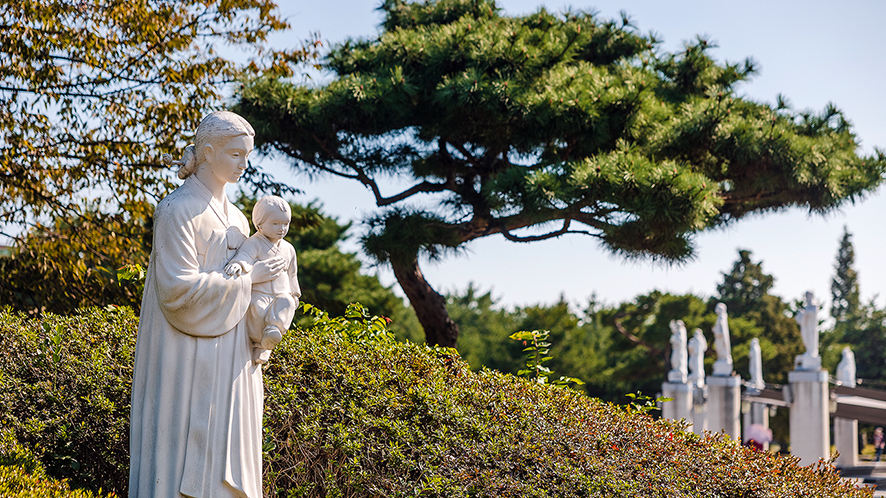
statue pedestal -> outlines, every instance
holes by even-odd
[[[662,416],[667,419],[672,420],[677,420],[684,419],[690,424],[694,423],[693,410],[693,394],[694,386],[689,384],[666,382],[662,384],[662,392],[664,397],[672,398],[672,401],[662,403]]]
[[[835,463],[836,466],[842,468],[853,467],[858,465],[858,421],[853,419],[834,418],[834,431],[836,451],[840,454]]]
[[[812,356],[806,353],[795,357],[795,371],[817,371],[821,370],[821,356]]]
[[[734,439],[739,440],[741,436],[741,426],[740,422],[741,404],[740,396],[741,378],[734,374],[729,376],[708,376],[706,380],[709,392],[707,421],[709,430],[713,432],[725,431],[727,435]]]
[[[791,389],[790,424],[790,437],[791,453],[800,458],[800,465],[806,466],[814,464],[820,459],[825,459],[829,458],[830,436],[829,432],[828,387],[828,372],[823,370],[817,371],[795,371],[789,372],[789,381]]]
[[[742,427],[743,437],[742,441],[746,442],[751,439],[748,435],[751,425],[758,424],[767,429],[769,428],[769,408],[767,404],[750,402],[747,410],[743,415]],[[769,446],[769,442],[763,442],[763,450],[768,450]]]
[[[692,429],[694,433],[701,435],[708,429],[707,420],[707,410],[708,390],[706,386],[702,385],[703,386],[694,387],[693,394],[693,424]]]
[[[733,368],[733,364],[731,360],[717,359],[714,364],[712,372],[712,376],[721,377],[728,377],[734,374]]]

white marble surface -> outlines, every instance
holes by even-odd
[[[688,362],[689,370],[688,382],[697,387],[702,387],[705,382],[704,357],[708,344],[701,329],[696,329],[693,336],[688,342],[688,354],[689,358]]]
[[[803,309],[798,312],[795,318],[801,329],[801,337],[805,348],[805,352],[796,358],[796,370],[803,370],[818,371],[821,367],[821,360],[819,352],[819,342],[818,319],[819,306],[812,292],[808,291],[805,294],[805,305]]]
[[[670,342],[671,348],[671,369],[668,373],[668,382],[675,383],[686,383],[688,375],[687,338],[687,333],[685,325],[682,320],[672,320],[669,325],[671,332]]]
[[[154,214],[154,242],[145,287],[136,347],[131,410],[129,498],[181,497],[222,498],[233,497],[262,498],[262,433],[263,397],[262,370],[252,362],[253,348],[243,319],[249,305],[252,284],[270,280],[283,272],[282,260],[260,262],[247,274],[235,279],[222,271],[249,231],[246,217],[226,198],[225,185],[237,182],[246,167],[246,160],[253,147],[253,128],[240,116],[224,111],[206,116],[197,131],[195,145],[186,150],[179,173],[185,183],[160,202]]]
[[[841,360],[837,367],[836,376],[838,381],[844,386],[853,388],[856,387],[857,382],[856,375],[856,367],[855,356],[850,347],[843,347]]]
[[[733,372],[733,361],[731,351],[731,341],[728,323],[727,306],[722,303],[718,303],[715,308],[717,318],[713,329],[715,348],[717,355],[717,359],[714,364],[712,376],[731,376]]]
[[[792,400],[790,408],[790,429],[791,453],[800,458],[800,464],[805,466],[812,465],[822,458],[827,459],[830,455],[829,402],[828,383],[828,371],[795,371],[789,372],[789,378]]]

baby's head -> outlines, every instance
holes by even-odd
[[[284,237],[288,231],[291,218],[291,209],[288,203],[280,197],[276,196],[267,196],[260,199],[253,208],[252,215],[253,222],[257,231],[272,241],[276,242]]]

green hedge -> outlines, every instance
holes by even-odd
[[[340,497],[363,496],[497,497],[662,496],[687,497],[870,496],[870,492],[853,488],[825,464],[811,469],[797,467],[794,459],[753,452],[717,435],[702,438],[644,414],[603,403],[571,390],[539,384],[490,371],[473,372],[452,351],[394,342],[384,331],[384,322],[352,307],[345,318],[322,317],[310,329],[291,331],[275,352],[266,372],[265,483],[269,497]],[[8,454],[21,445],[45,466],[48,476],[69,478],[72,486],[111,489],[125,496],[128,385],[136,320],[128,310],[92,310],[69,317],[28,318],[7,312],[0,314],[0,343],[7,353],[0,362],[0,408],[3,418],[0,452]]]
[[[0,403],[0,454],[8,457],[20,449],[12,446],[16,442],[32,454],[52,477],[68,480],[73,487],[112,490],[124,496],[128,478],[128,444],[130,391],[137,319],[129,308],[91,308],[67,317],[49,314],[37,320],[6,310],[0,314]]]
[[[838,477],[832,466],[798,467],[794,458],[755,452],[717,434],[703,438],[645,414],[601,402],[569,389],[540,384],[491,371],[471,372],[467,364],[449,352],[367,336],[378,335],[378,322],[354,312],[351,319],[321,320],[313,330],[294,332],[278,348],[268,370],[265,427],[273,458],[268,463],[265,481],[271,496],[373,496],[504,497],[659,496],[694,497],[871,496],[869,491],[856,489]]]
[[[70,490],[66,482],[48,478],[41,472],[28,471],[24,466],[12,466],[2,465],[0,469],[0,497],[7,498],[97,498],[104,495],[98,495],[86,490]],[[117,495],[111,494],[106,498],[112,498]]]

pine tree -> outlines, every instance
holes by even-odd
[[[322,65],[335,76],[326,85],[298,84],[272,77],[256,79],[242,89],[236,109],[256,126],[257,142],[290,156],[294,168],[356,180],[372,191],[379,209],[363,242],[366,252],[390,266],[424,326],[428,343],[455,346],[459,330],[447,314],[444,298],[426,281],[419,266],[419,258],[437,258],[483,236],[500,235],[513,242],[530,242],[571,234],[589,235],[617,254],[679,260],[691,256],[693,234],[751,213],[796,205],[822,213],[877,187],[886,168],[886,154],[860,158],[850,125],[833,105],[820,114],[801,113],[740,98],[735,88],[755,72],[753,62],[719,64],[708,55],[712,45],[702,38],[676,54],[662,51],[656,38],[639,34],[627,20],[609,21],[584,12],[550,13],[543,9],[523,17],[502,16],[493,0],[384,1],[382,32],[376,39],[349,40],[332,48]],[[411,187],[388,194],[382,181],[394,174]]]
[[[742,315],[761,306],[765,297],[774,284],[774,278],[763,271],[761,263],[754,263],[751,259],[751,252],[747,250],[739,250],[739,258],[734,264],[730,273],[723,273],[724,281],[716,287],[720,302],[725,304],[730,314]]]
[[[853,267],[854,263],[854,250],[851,239],[852,235],[848,232],[848,228],[844,227],[844,232],[838,252],[835,267],[836,273],[831,283],[832,303],[830,313],[838,322],[845,322],[857,318],[860,308],[859,286],[857,273]]]
[[[839,353],[845,345],[851,347],[856,357],[857,376],[875,387],[884,387],[886,383],[886,349],[886,309],[881,309],[873,300],[867,304],[861,304],[859,293],[859,277],[854,268],[854,250],[851,235],[845,226],[836,259],[835,272],[831,287],[833,301],[830,313],[836,320],[833,330],[822,337],[823,359],[828,359],[834,366],[840,359]]]

